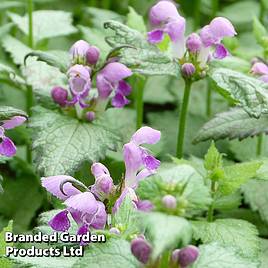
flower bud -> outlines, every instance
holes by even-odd
[[[91,46],[87,51],[86,55],[87,63],[91,64],[89,65],[94,65],[98,62],[100,53],[100,51],[97,47],[93,46]]]
[[[147,241],[142,238],[136,238],[131,241],[131,251],[132,253],[138,260],[144,264],[146,264],[148,261],[150,257],[152,250],[151,246],[150,245]]]
[[[138,210],[146,212],[149,212],[153,210],[154,206],[151,201],[147,200],[138,200],[137,204],[136,202],[137,208]]]
[[[61,106],[65,106],[68,96],[68,91],[65,89],[61,87],[54,87],[51,92],[51,95],[55,103],[59,104]]]
[[[201,38],[200,38],[198,34],[194,33],[193,33],[187,38],[186,45],[187,48],[190,52],[195,53],[196,53],[200,51],[202,44]]]
[[[179,264],[181,268],[185,268],[192,264],[194,262],[195,262],[199,255],[199,249],[196,247],[192,245],[190,245],[186,247],[181,249],[177,249],[173,251],[172,256],[172,261]]]
[[[82,64],[84,64],[86,60],[86,54],[88,50],[90,47],[89,43],[83,40],[78,40],[80,41],[75,42],[72,46],[70,50],[70,52],[72,59],[73,63]]]
[[[100,200],[104,200],[105,199],[110,195],[113,190],[114,186],[112,178],[108,175],[102,175],[104,176],[97,177],[95,181],[95,183],[91,188],[91,192],[95,194]]]
[[[182,68],[182,74],[183,76],[188,78],[192,76],[195,72],[196,70],[195,66],[191,63],[187,63],[183,64],[181,68]]]
[[[120,235],[120,230],[118,228],[114,227],[110,228],[109,232],[116,235]]]
[[[95,118],[95,112],[90,111],[88,112],[87,112],[85,116],[86,116],[87,121],[92,122]]]
[[[177,201],[175,197],[171,195],[165,195],[162,199],[162,203],[166,208],[171,209],[175,209],[177,205]]]

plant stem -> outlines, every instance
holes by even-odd
[[[185,129],[187,113],[189,100],[190,93],[192,82],[189,80],[185,80],[185,86],[183,99],[182,106],[179,117],[178,135],[177,144],[177,152],[176,156],[179,158],[182,158],[183,156],[183,149],[184,141]]]
[[[206,107],[206,113],[207,117],[210,117],[211,115],[211,98],[212,94],[211,85],[210,81],[208,81],[207,86],[207,92]]]
[[[208,222],[212,222],[213,221],[214,207],[214,198],[216,183],[217,182],[213,181],[211,183],[211,193],[212,199],[213,197],[212,203],[209,208],[207,216],[207,220]]]
[[[29,33],[28,40],[28,44],[30,48],[32,48],[34,47],[33,30],[33,0],[28,0],[28,35]],[[33,105],[33,93],[32,88],[31,86],[27,86],[26,99],[27,105],[27,112],[30,117],[31,115],[31,109]],[[31,144],[28,144],[27,147],[27,160],[30,164],[32,161],[32,157]]]
[[[263,137],[264,138],[263,134],[260,134],[258,137],[257,143],[256,154],[258,156],[260,156],[262,153]]]
[[[195,0],[194,11],[194,25],[195,29],[198,29],[200,26],[200,14],[201,0]]]
[[[141,76],[138,76],[136,80],[136,117],[136,129],[138,129],[142,127],[143,121],[143,113],[144,107],[143,98],[145,82],[146,82],[145,78]]]

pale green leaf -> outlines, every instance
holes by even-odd
[[[120,58],[121,62],[125,64],[131,68],[135,72],[147,75],[168,75],[179,76],[180,71],[179,66],[173,59],[166,54],[162,52],[155,46],[149,43],[148,42],[145,35],[141,33],[136,30],[132,29],[127,26],[115,21],[109,21],[104,24],[106,29],[110,29],[114,31],[114,36],[108,36],[106,39],[109,45],[114,48],[119,47],[125,47],[120,49]]]
[[[268,181],[255,180],[251,180],[246,184],[242,187],[242,191],[243,191],[246,203],[248,203],[253,211],[258,211],[262,219],[267,223],[268,223]]]
[[[257,173],[262,164],[262,162],[257,161],[254,161],[250,162],[246,162],[224,167],[224,169],[225,177],[221,180],[219,182],[219,186],[218,191],[223,195],[228,195],[235,192],[235,191],[239,189],[241,185],[245,184],[248,180],[257,176]]]
[[[71,13],[63,11],[49,10],[40,10],[33,12],[33,38],[35,42],[37,42],[43,39],[56,37],[59,36],[67,35],[77,32],[76,28],[72,24],[72,20]],[[10,18],[19,28],[24,34],[28,35],[28,15],[23,16],[23,17],[15,13],[9,13]]]
[[[23,116],[27,118],[27,114],[23,111],[16,108],[11,107],[7,106],[0,106],[0,120],[3,121],[1,120],[6,120],[11,118],[15,116]]]
[[[253,21],[253,32],[258,43],[258,44],[263,45],[264,45],[264,40],[263,38],[267,36],[267,32],[264,26],[259,20],[256,16]]]
[[[199,221],[192,221],[193,231],[193,235],[196,240],[200,240],[206,244],[216,242],[220,245],[226,247],[234,247],[238,249],[241,255],[246,258],[250,258],[257,257],[259,252],[259,243],[258,232],[255,226],[247,221],[236,219],[218,219],[213,222]]]
[[[37,168],[40,173],[46,176],[61,174],[72,174],[85,162],[94,162],[104,157],[107,150],[116,148],[117,142],[121,139],[105,126],[99,125],[97,120],[93,124],[81,122],[74,118],[55,112],[46,109],[41,107],[36,107],[33,112],[31,126],[34,132],[33,141],[33,149],[35,152],[35,163]]]
[[[266,268],[268,265],[268,240],[266,239],[261,239],[261,257],[260,255],[261,264],[260,268]]]
[[[8,0],[6,1],[1,1],[0,10],[8,9],[13,8],[21,7],[26,6],[24,5],[26,4],[21,1],[14,1]]]
[[[190,223],[182,217],[172,216],[157,212],[152,212],[150,213],[144,213],[141,223],[145,227],[145,231],[147,235],[153,246],[153,250],[152,257],[154,259],[158,257],[162,253],[166,250],[173,249],[180,244],[182,247],[188,244],[191,240],[192,231]]]
[[[200,254],[198,258],[194,264],[193,264],[192,268],[255,268],[259,267],[259,263],[254,260],[249,260],[242,257],[241,256],[239,251],[231,246],[225,247],[216,243],[212,243],[200,246]]]
[[[129,13],[127,15],[127,26],[128,26],[133,29],[137,30],[142,33],[146,33],[147,31],[145,23],[143,17],[136,12],[135,9],[129,6]]]
[[[229,57],[227,57],[223,59],[219,60],[215,60],[211,61],[210,66],[210,68],[228,68],[237,71],[245,73],[248,73],[251,67],[250,62],[245,60],[244,59],[233,56]]]
[[[213,71],[210,75],[210,77],[214,82],[216,86],[215,89],[221,94],[225,97],[230,100],[234,103],[241,106],[249,115],[257,118],[261,116],[262,113],[268,113],[268,85],[261,81],[257,79],[235,71],[228,69],[224,68],[220,68]]]

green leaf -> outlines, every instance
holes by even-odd
[[[247,162],[224,167],[225,178],[219,181],[219,186],[218,191],[223,195],[228,195],[234,192],[239,189],[241,185],[245,184],[248,180],[257,176],[257,172],[261,166],[262,162],[257,161],[253,161],[251,162]]]
[[[266,268],[268,264],[268,240],[266,239],[261,239],[261,257],[260,255],[261,264],[260,268]]]
[[[234,108],[228,111],[220,113],[215,115],[215,117],[203,125],[196,135],[193,141],[195,143],[197,143],[211,139],[216,140],[228,138],[229,140],[236,139],[242,140],[246,138],[255,136],[263,133],[268,134],[268,115],[264,114],[258,119],[250,117],[243,109],[239,108]]]
[[[224,177],[223,163],[222,159],[222,155],[217,149],[214,142],[212,142],[210,147],[204,159],[204,166],[207,171],[208,171],[208,175],[209,179],[214,180],[218,180]]]
[[[213,204],[214,209],[223,211],[237,208],[241,205],[242,201],[242,197],[240,191],[236,191],[236,192],[226,196],[215,197]]]
[[[33,38],[36,43],[43,39],[49,38],[53,38],[59,36],[67,35],[77,32],[76,28],[72,24],[72,20],[71,13],[63,11],[46,10],[33,11],[33,21],[34,25],[33,30]],[[28,15],[23,16],[23,17],[17,14],[9,12],[8,16],[9,14],[10,19],[15,23],[24,34],[28,35]]]
[[[193,231],[193,235],[194,239],[199,240],[206,244],[216,242],[220,245],[226,247],[234,247],[238,249],[241,255],[246,258],[253,258],[258,256],[259,250],[259,243],[258,232],[255,226],[247,221],[236,219],[218,219],[213,222],[199,221],[192,221]]]
[[[264,26],[259,20],[256,16],[253,21],[253,32],[258,43],[258,44],[263,45],[264,45],[264,40],[263,38],[267,36],[267,32]]]
[[[248,203],[253,211],[258,211],[260,215],[264,222],[268,223],[268,181],[252,180],[246,184],[242,186],[242,191],[243,191],[246,203]]]
[[[125,64],[131,68],[135,72],[147,75],[168,75],[179,76],[180,71],[179,66],[173,59],[166,54],[160,51],[156,46],[149,44],[146,38],[143,34],[120,23],[115,21],[109,21],[104,24],[105,29],[110,29],[114,31],[114,36],[108,36],[106,40],[110,46],[114,48],[119,47],[125,47],[120,49],[120,56],[121,62]]]
[[[172,216],[157,212],[144,213],[141,223],[145,228],[145,232],[151,242],[153,246],[153,250],[152,257],[153,259],[157,258],[160,254],[169,249],[173,249],[180,244],[182,247],[188,244],[191,240],[192,231],[190,223],[182,217]]]
[[[11,54],[11,56],[15,64],[20,65],[21,65],[24,63],[24,59],[26,55],[30,53],[32,51],[29,47],[25,45],[21,42],[13,37],[8,35],[9,36],[5,36],[2,42],[2,44],[4,48],[4,50]]]
[[[88,267],[93,268],[99,268],[103,267],[116,268],[122,267],[132,268],[136,268],[140,267],[140,264],[132,254],[130,250],[130,244],[126,240],[120,239],[111,239],[104,244],[94,244],[89,247],[85,250],[84,255],[73,267],[74,268]]]
[[[146,33],[147,31],[143,17],[136,12],[135,9],[129,6],[129,13],[127,15],[127,26],[138,31],[142,33]]]
[[[9,1],[2,1],[0,6],[0,10],[8,9],[13,8],[21,7],[26,6],[24,5],[26,4],[21,1],[13,1],[7,0]]]
[[[12,28],[14,25],[13,23],[8,23],[0,27],[0,31],[1,37],[2,38],[9,33]],[[0,8],[1,10],[1,6]]]
[[[215,70],[210,74],[210,78],[213,80],[216,86],[216,90],[226,98],[232,101],[237,105],[241,105],[244,110],[251,116],[258,118],[263,113],[268,113],[268,85],[263,82],[259,80],[241,73],[224,68],[220,68]]]
[[[99,125],[97,120],[93,123],[84,123],[68,116],[39,107],[35,107],[33,110],[33,115],[31,125],[34,131],[33,140],[33,150],[36,152],[35,157],[35,163],[38,170],[42,174],[46,176],[61,174],[72,174],[85,162],[94,162],[105,156],[108,149],[114,150],[119,139],[112,131],[103,125]]]
[[[19,87],[21,90],[21,86],[25,84],[25,80],[20,76],[19,76],[13,68],[8,65],[4,64],[0,62],[0,79],[3,79],[9,81],[7,82],[12,82],[12,87],[13,85]]]
[[[16,108],[11,107],[7,106],[0,106],[0,121],[9,119],[15,116],[23,116],[27,118],[28,117],[26,113],[23,111]]]
[[[249,61],[244,60],[244,59],[233,56],[229,57],[227,57],[223,59],[219,60],[215,60],[211,61],[210,66],[210,68],[228,68],[239,72],[248,73],[251,67]]]
[[[138,218],[136,212],[136,211],[133,207],[132,201],[130,197],[127,195],[123,202],[120,206],[116,213],[112,215],[112,225],[119,229],[123,237],[129,237],[130,235],[137,234],[139,230],[138,226]]]
[[[26,55],[25,60],[30,56],[36,56],[37,58],[37,60],[45,62],[49,65],[54,66],[52,67],[57,67],[60,71],[64,73],[67,72],[68,68],[70,64],[70,60],[69,55],[66,51],[58,50],[53,50],[49,51],[34,51]]]
[[[249,260],[241,257],[240,252],[231,246],[224,247],[216,243],[211,243],[209,244],[200,246],[200,251],[199,256],[192,266],[192,268],[246,268],[244,267],[251,268],[256,268],[260,265],[254,260]]]
[[[147,199],[153,202],[157,206],[161,206],[162,202],[161,201],[164,195],[170,194],[176,197],[179,203],[184,201],[185,199],[187,203],[186,208],[186,215],[192,215],[198,213],[202,210],[207,209],[207,208],[211,202],[211,199],[208,188],[205,185],[202,176],[191,166],[187,164],[183,164],[177,165],[172,164],[166,165],[162,165],[158,171],[157,175],[151,177],[145,180],[141,181],[137,190],[138,196],[142,199]],[[183,193],[180,193],[183,187],[185,187]]]
[[[7,243],[5,240],[5,233],[8,232],[12,232],[13,228],[13,221],[9,221],[8,226],[7,226],[1,231],[0,235],[0,267],[3,268],[11,268],[12,266],[11,262],[7,259],[1,258],[1,257],[5,255],[5,250],[6,246],[13,246],[13,243]]]

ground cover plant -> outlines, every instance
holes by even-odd
[[[226,1],[213,0],[171,1],[167,0],[131,1],[78,1],[25,0],[21,1],[3,1],[0,6],[1,35],[0,72],[0,267],[169,267],[220,268],[267,267],[268,236],[268,140],[265,135],[268,131],[268,4],[266,0]],[[67,233],[81,240],[33,241],[26,243],[22,240],[7,242],[6,232],[23,235],[61,235]],[[103,241],[87,241],[85,234],[98,235]],[[82,249],[83,255],[69,255]],[[7,247],[13,252],[7,254]]]

